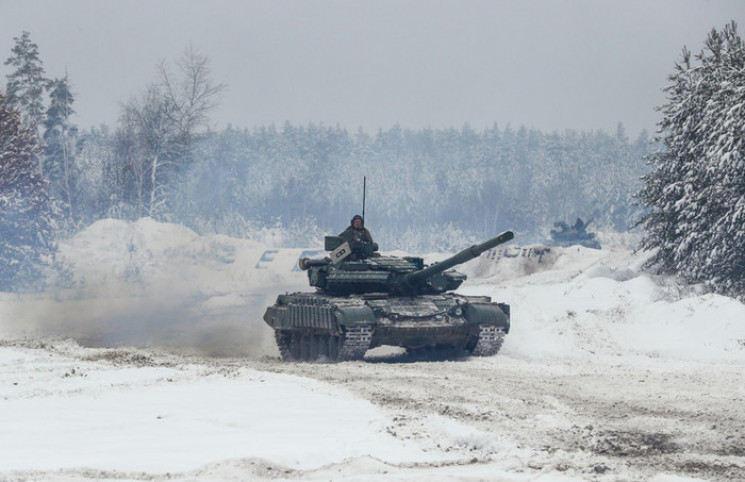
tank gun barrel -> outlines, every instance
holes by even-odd
[[[307,270],[312,267],[316,267],[325,266],[331,263],[331,259],[327,257],[320,259],[302,258],[298,260],[298,267],[302,270]]]
[[[511,231],[505,231],[497,236],[477,245],[469,247],[449,258],[416,272],[410,273],[404,276],[405,283],[412,285],[416,285],[423,282],[427,279],[436,274],[444,271],[452,267],[466,262],[476,258],[486,251],[513,239],[515,234]]]

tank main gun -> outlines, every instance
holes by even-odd
[[[390,295],[413,296],[429,293],[441,293],[457,289],[466,280],[466,275],[450,268],[474,259],[486,251],[514,238],[512,231],[507,231],[480,244],[474,245],[438,263],[425,267],[422,257],[407,257],[384,256],[377,253],[377,243],[365,243],[347,236],[326,236],[325,241],[325,249],[331,255],[320,259],[301,258],[298,263],[300,268],[307,271],[310,285],[318,288],[324,293],[339,296],[354,294],[386,293]]]
[[[403,276],[403,281],[406,285],[415,286],[425,283],[428,279],[453,267],[462,264],[478,257],[486,251],[513,239],[515,234],[511,231],[505,231],[499,235],[484,242],[467,248],[456,254],[444,260],[417,271],[409,273]]]

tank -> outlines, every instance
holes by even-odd
[[[263,318],[267,324],[273,328],[281,358],[292,361],[334,361],[361,360],[369,349],[384,346],[404,347],[408,355],[427,358],[453,358],[465,356],[491,356],[498,352],[510,327],[510,307],[506,304],[492,301],[489,296],[467,296],[453,292],[466,280],[466,275],[450,268],[476,258],[489,249],[513,239],[513,232],[507,231],[489,240],[470,247],[440,262],[426,266],[422,257],[400,257],[379,255],[377,244],[364,242],[352,232],[325,237],[325,249],[330,255],[319,259],[301,258],[298,266],[307,272],[310,285],[316,288],[316,292],[298,292],[279,295],[275,304],[267,308]]]
[[[564,222],[560,221],[554,223],[554,229],[549,230],[552,238],[553,245],[566,247],[576,245],[580,245],[588,248],[597,249],[602,249],[596,237],[595,233],[590,233],[586,231],[587,226],[593,222],[591,218],[586,224],[581,218],[577,218],[575,224],[571,226]]]

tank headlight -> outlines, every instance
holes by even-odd
[[[452,312],[455,316],[461,316],[463,313],[461,308],[460,307],[456,307]]]

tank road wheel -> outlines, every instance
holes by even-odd
[[[337,361],[339,357],[341,338],[342,337],[331,335],[328,338],[328,355],[329,361]]]
[[[492,325],[481,325],[479,328],[479,332],[478,341],[471,352],[471,356],[491,356],[497,354],[503,343],[505,334],[502,328]]]
[[[295,361],[301,359],[301,336],[298,334],[293,332],[291,336],[290,349],[290,360]]]
[[[331,361],[333,362],[338,361],[342,342],[342,337],[328,334],[302,334],[293,332],[286,330],[276,330],[275,337],[282,361]]]
[[[299,336],[300,354],[298,359],[302,361],[306,361],[311,359],[312,345],[312,335],[304,334]]]
[[[372,329],[368,326],[355,326],[353,327],[347,327],[346,331],[342,338],[342,342],[339,351],[339,360],[362,360],[371,343],[372,335]]]
[[[327,356],[327,343],[325,340],[325,335],[315,334],[312,338],[313,349],[311,354],[312,356],[312,361],[323,359]]]
[[[275,331],[275,337],[281,357],[284,361],[298,361],[304,359],[304,336],[294,332],[283,330]]]
[[[311,348],[310,353],[310,357],[308,361],[316,361],[326,356],[325,352],[328,346],[324,346],[324,335],[315,334],[310,336]]]

